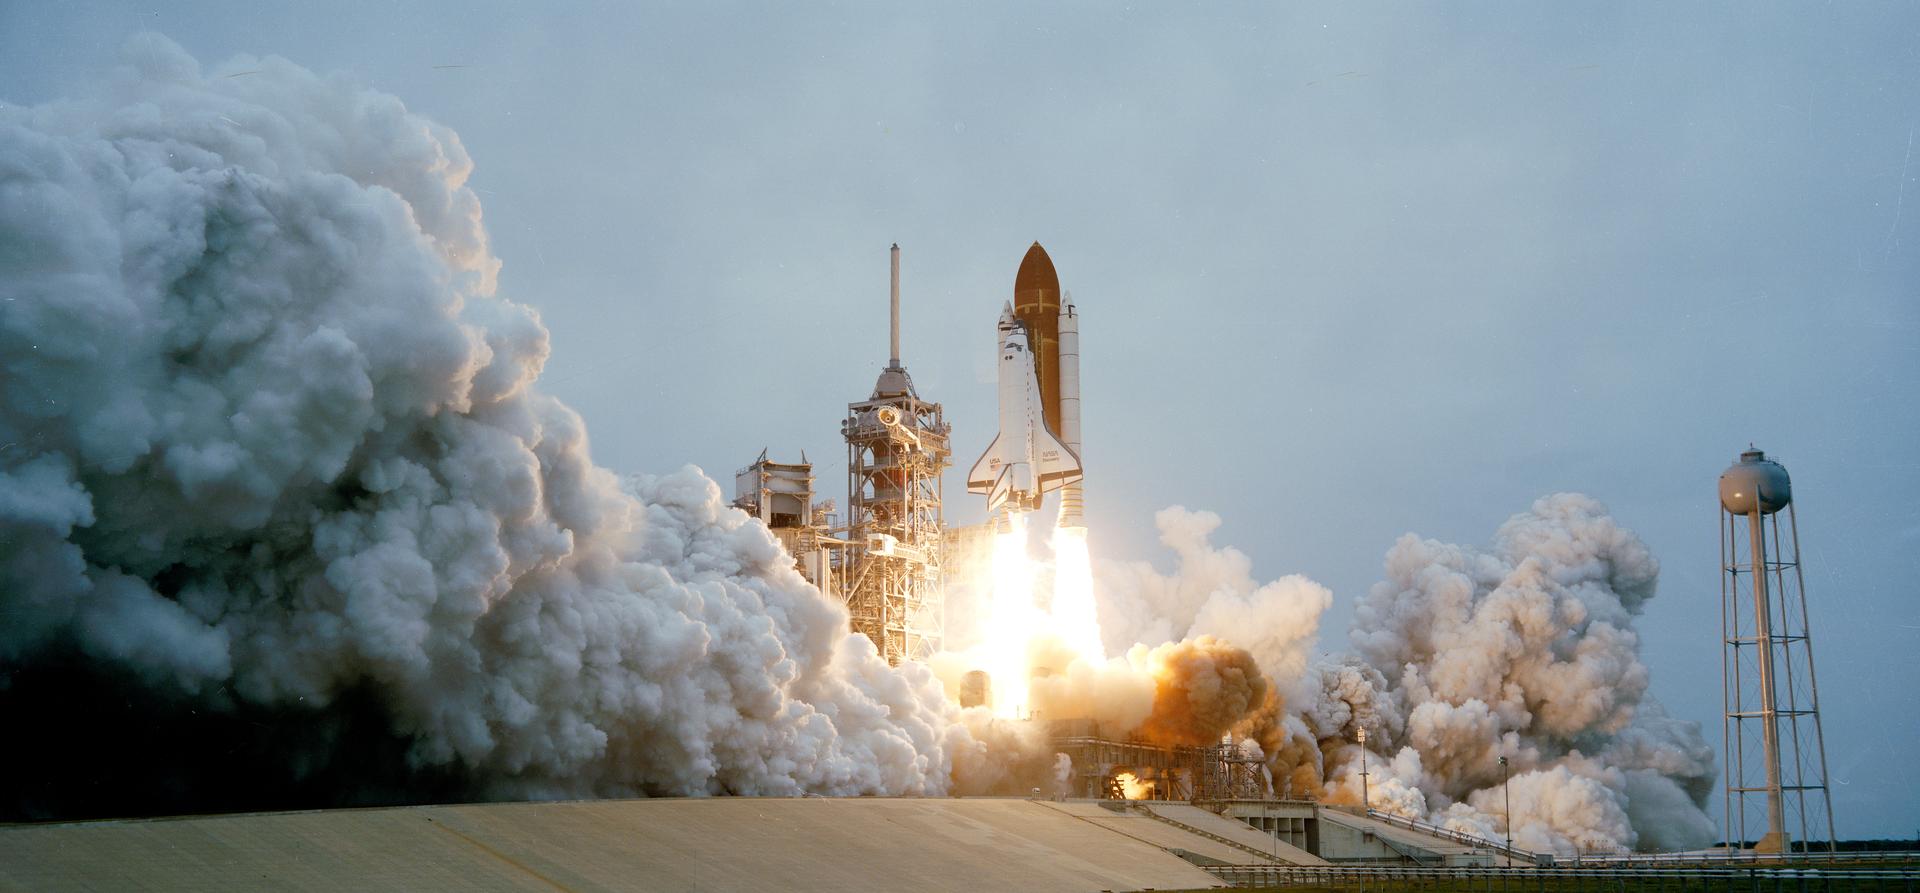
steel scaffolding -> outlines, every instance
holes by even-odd
[[[945,623],[943,591],[944,543],[941,472],[950,464],[949,430],[940,404],[920,400],[901,361],[900,251],[897,244],[891,247],[889,357],[868,400],[850,404],[841,429],[848,448],[848,524],[839,577],[852,629],[867,636],[890,664],[928,659],[942,647]]]
[[[940,404],[919,400],[903,367],[890,367],[882,372],[871,399],[851,404],[841,430],[848,447],[848,549],[841,575],[853,630],[867,635],[890,664],[925,660],[940,649],[944,635],[942,471],[950,464],[949,432]]]

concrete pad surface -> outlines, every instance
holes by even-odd
[[[250,890],[329,891],[363,889],[542,891],[636,890],[965,891],[985,889],[1079,891],[1202,888],[1221,882],[1162,847],[1230,849],[1143,816],[1133,821],[1175,833],[1146,835],[1151,843],[1035,801],[1012,799],[837,799],[713,798],[457,805],[0,827],[0,890]]]
[[[1325,866],[1331,863],[1304,850],[1288,844],[1237,819],[1220,815],[1203,808],[1181,803],[1156,803],[1147,804],[1155,813],[1198,829],[1274,855],[1282,862],[1297,865]]]

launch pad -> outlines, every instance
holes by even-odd
[[[967,476],[968,491],[986,495],[990,518],[986,524],[954,528],[945,525],[942,474],[952,464],[951,430],[940,403],[921,398],[901,358],[900,254],[897,244],[890,250],[889,357],[867,398],[848,404],[839,428],[847,450],[847,498],[844,524],[837,523],[831,501],[814,502],[812,465],[772,463],[765,454],[736,475],[736,505],[768,523],[809,581],[846,604],[851,630],[867,637],[890,664],[929,660],[947,647],[946,594],[955,568],[993,565],[999,534],[1012,532],[1015,519],[1038,510],[1046,493],[1060,491],[1059,527],[1076,537],[1081,610],[1067,626],[1088,628],[1069,645],[1094,662],[1101,660],[1082,516],[1078,314],[1045,250],[1035,242],[1024,255],[997,325],[999,412],[991,443]],[[1256,800],[1272,795],[1262,766],[1231,742],[1181,746],[1107,736],[1090,720],[1048,720],[1049,751],[1071,759],[1071,775],[1044,792],[1047,796],[1165,802]],[[989,707],[1010,721],[1033,721],[1025,709],[1024,671],[1001,650],[995,666],[976,666],[959,682],[961,707]],[[1025,636],[1029,616],[1010,613],[995,622]],[[1010,644],[1022,652],[1024,637]]]
[[[1174,802],[1265,800],[1269,791],[1259,763],[1231,742],[1202,746],[1180,745],[1169,746],[1136,739],[1113,738],[1100,735],[1090,720],[1062,720],[1048,724],[1052,751],[1069,756],[1073,769],[1066,788],[1058,794],[1072,798]]]
[[[889,358],[867,399],[849,403],[839,429],[847,449],[847,499],[844,525],[838,522],[832,501],[814,502],[812,464],[771,462],[765,453],[737,473],[734,505],[767,522],[810,582],[847,605],[852,630],[868,637],[889,663],[927,660],[945,645],[945,575],[958,557],[984,553],[991,524],[953,528],[945,524],[942,474],[952,463],[951,431],[940,403],[920,398],[901,359],[900,252],[896,244],[890,250]],[[1002,341],[1017,343],[1020,355],[1003,364],[1001,431],[977,466],[993,472],[978,490],[1018,509],[1035,509],[1045,491],[1063,490],[1061,524],[1080,525],[1078,312],[1062,295],[1050,257],[1034,242],[1016,274],[1015,295],[1001,321]],[[1024,380],[1009,380],[1007,367],[1026,374]],[[1011,392],[1019,406],[1006,405]]]
[[[919,891],[1002,889],[1061,891],[1211,888],[1238,872],[1322,872],[1492,869],[1494,857],[1467,845],[1325,806],[1301,802],[1122,803],[1028,798],[816,798],[715,797],[469,804],[19,825],[0,828],[0,887],[38,890],[282,890],[395,889],[426,890],[772,889],[834,891],[871,888],[877,866],[905,866],[904,883]],[[1522,891],[1540,883],[1529,875]]]

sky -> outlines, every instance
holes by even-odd
[[[1262,579],[1301,572],[1335,591],[1320,649],[1342,652],[1354,601],[1381,577],[1381,556],[1404,533],[1475,545],[1541,495],[1572,489],[1600,498],[1663,562],[1661,588],[1640,626],[1656,697],[1717,740],[1720,714],[1715,477],[1750,442],[1784,462],[1794,481],[1838,830],[1843,837],[1909,837],[1920,824],[1920,771],[1908,756],[1920,724],[1920,513],[1906,495],[1920,489],[1920,162],[1920,6],[1898,4],[1053,5],[712,5],[416,3],[179,3],[0,3],[0,103],[45,103],[99,78],[129,34],[154,29],[211,65],[241,54],[274,55],[390,93],[457,132],[471,155],[505,295],[537,309],[553,337],[543,385],[585,417],[598,463],[623,472],[665,473],[692,462],[723,481],[757,455],[813,459],[821,496],[846,499],[839,420],[886,363],[887,245],[903,246],[904,360],[924,398],[942,402],[955,433],[948,520],[981,519],[959,476],[993,436],[994,324],[1028,244],[1042,242],[1081,310],[1088,519],[1096,558],[1161,558],[1151,515],[1176,503],[1223,516],[1216,541],[1246,551]]]

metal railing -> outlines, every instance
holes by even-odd
[[[1235,887],[1276,887],[1355,888],[1365,892],[1369,886],[1405,890],[1422,887],[1492,893],[1625,893],[1671,889],[1694,893],[1920,893],[1920,872],[1912,868],[1875,868],[1832,866],[1801,868],[1763,867],[1629,868],[1557,868],[1549,871],[1530,868],[1442,868],[1257,865],[1205,866],[1212,875]]]
[[[1403,845],[1386,836],[1368,835],[1417,867],[1427,867],[1427,861],[1422,859],[1418,852]],[[1437,854],[1432,854],[1435,865],[1444,864],[1444,856]]]
[[[1373,809],[1366,809],[1362,816],[1390,825],[1445,839],[1478,849],[1483,849],[1518,860],[1523,860],[1534,866],[1547,867],[1555,865],[1556,861],[1552,854],[1538,853],[1519,849],[1506,843],[1492,840]],[[1329,807],[1360,814],[1361,810],[1339,807]]]
[[[1251,846],[1188,824],[1158,813],[1141,801],[1136,801],[1132,804],[1136,806],[1149,817],[1187,832],[1268,860],[1279,861],[1276,855]]]
[[[1782,866],[1803,864],[1834,865],[1893,862],[1920,865],[1920,851],[1861,851],[1760,854],[1745,850],[1726,849],[1717,851],[1626,854],[1579,854],[1559,858],[1558,864],[1567,867],[1671,867],[1679,865],[1744,866]]]

